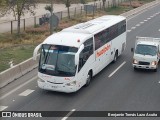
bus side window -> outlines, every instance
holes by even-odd
[[[78,73],[80,71],[84,64],[84,58],[83,51],[80,53],[79,60]]]
[[[79,65],[78,70],[79,72],[88,59],[93,53],[93,38],[91,38],[87,40],[84,42],[84,49],[83,50],[80,54],[79,61]]]

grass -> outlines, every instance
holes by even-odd
[[[19,63],[31,57],[32,57],[33,51],[35,47],[34,45],[24,45],[16,47],[5,48],[0,50],[0,57],[1,55],[0,60],[0,71],[4,71],[6,69],[10,67],[9,64],[10,60],[11,62],[12,60],[14,65]]]
[[[118,15],[130,10],[134,8],[127,7],[117,6],[116,7],[112,7],[105,9],[107,13],[108,11],[108,14],[113,15]]]
[[[42,27],[37,26],[34,28],[26,28],[26,31],[21,33],[20,36],[17,36],[14,30],[14,34],[7,33],[1,34],[0,35],[0,72],[1,72],[9,68],[9,63],[12,59],[14,65],[19,63],[31,57],[32,57],[34,48],[40,43],[48,36],[49,36],[49,27],[47,26],[40,26]],[[119,7],[113,7],[107,8],[103,11],[104,10],[99,10],[96,12],[94,17],[92,13],[91,14],[87,14],[87,17],[84,13],[81,15],[76,15],[73,19],[73,16],[69,21],[68,18],[63,18],[63,20],[61,20],[59,26],[56,30],[56,33],[64,28],[71,26],[78,23],[87,21],[89,20],[100,16],[109,14],[116,15],[123,13],[130,10],[134,8],[127,7],[117,6]],[[148,0],[142,0],[145,1],[150,1]]]

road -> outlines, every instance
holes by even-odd
[[[136,15],[128,20],[128,24],[127,29],[128,29],[127,42],[127,46],[126,50],[123,55],[118,58],[117,62],[108,66],[104,69],[97,75],[92,79],[90,86],[81,88],[80,90],[75,93],[68,94],[64,93],[45,91],[38,88],[36,82],[37,78],[36,75],[37,71],[36,69],[2,89],[0,95],[1,111],[39,111],[68,111],[68,112],[73,110],[78,111],[160,111],[160,66],[157,72],[142,70],[134,71],[131,64],[133,55],[130,50],[134,45],[136,36],[160,37],[160,4],[152,8],[147,9],[143,12]],[[53,118],[41,118],[40,120],[97,120],[117,120],[116,118],[111,118],[101,117],[97,118],[89,117],[71,117],[55,117]],[[159,118],[150,117],[132,118],[124,118],[122,117],[117,119],[120,120],[159,120]],[[9,119],[6,120],[19,120],[23,119],[25,120],[29,120],[32,118],[15,118]],[[24,83],[25,80],[28,83]],[[36,120],[36,118],[33,119]]]

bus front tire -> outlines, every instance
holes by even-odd
[[[92,78],[92,74],[91,71],[90,71],[87,76],[86,84],[85,85],[86,87],[89,86],[90,82]]]

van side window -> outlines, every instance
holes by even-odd
[[[84,44],[84,48],[80,54],[79,59],[79,64],[78,71],[80,71],[83,66],[91,55],[93,54],[93,38],[91,38],[87,40],[82,44]]]

